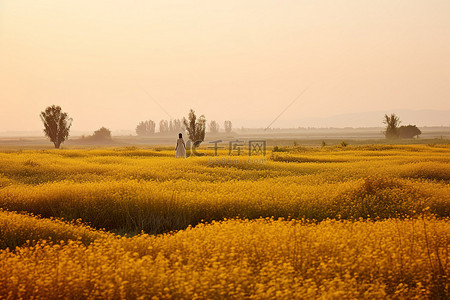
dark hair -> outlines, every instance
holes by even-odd
[[[182,133],[179,133],[178,137],[179,135],[179,138],[182,138]]]

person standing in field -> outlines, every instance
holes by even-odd
[[[175,158],[186,158],[186,148],[182,135],[182,133],[179,133],[179,137],[177,141],[176,150]]]

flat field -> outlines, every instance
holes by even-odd
[[[161,147],[152,149],[124,148],[44,150],[0,150],[0,257],[0,298],[162,298],[209,299],[225,298],[272,299],[347,298],[444,299],[449,296],[450,256],[450,145],[439,145],[375,145],[316,147],[284,147],[269,150],[266,156],[231,156],[223,149],[216,158],[210,149],[201,150],[206,156],[175,160],[173,149]]]

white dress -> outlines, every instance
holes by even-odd
[[[180,137],[177,141],[176,151],[175,158],[186,158],[186,152],[184,140],[181,138]]]

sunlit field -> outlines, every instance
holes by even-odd
[[[361,146],[281,147],[262,156],[229,156],[227,150],[220,150],[217,158],[210,149],[200,149],[204,156],[175,159],[173,149],[163,147],[150,149],[126,148],[0,151],[0,248],[0,298],[118,298],[253,299],[269,298],[274,299],[345,298],[444,299],[449,296],[450,256],[450,145],[362,145]]]

